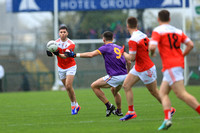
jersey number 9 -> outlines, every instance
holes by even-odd
[[[119,59],[121,58],[121,54],[120,50],[116,47],[115,46],[114,51],[117,55],[116,58]]]

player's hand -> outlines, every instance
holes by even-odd
[[[53,55],[50,51],[46,50],[47,56],[53,56]]]
[[[76,53],[74,53],[74,52],[70,50],[69,52],[65,52],[65,54],[64,52],[65,56],[75,58],[76,57]]]
[[[52,53],[55,55],[58,56],[59,54],[59,50],[56,51]]]
[[[123,54],[125,51],[125,44],[124,46],[123,44],[122,49],[120,49],[120,53]]]
[[[149,52],[149,56],[152,57],[156,57],[156,53],[154,52]]]

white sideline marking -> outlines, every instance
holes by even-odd
[[[78,123],[93,123],[95,121],[81,121]]]
[[[11,127],[20,126],[33,126],[38,124],[24,123],[26,124],[10,124],[7,126],[13,126]],[[77,122],[65,122],[62,124],[69,123],[92,123],[95,121],[81,121]],[[54,125],[58,124],[56,125],[60,124],[59,125],[63,123],[41,123],[41,125],[51,125],[49,124]]]
[[[3,126],[9,126],[13,127],[18,126],[28,126],[43,125],[54,125],[67,124],[72,123],[70,124],[85,123],[90,123],[99,122],[101,123],[106,121],[115,122],[119,122],[119,119],[115,120],[111,120],[105,119],[106,120],[96,121],[92,121],[94,120],[89,121],[85,121],[73,122],[74,121],[70,122],[56,123],[53,122],[49,123],[31,124],[33,123],[18,124],[10,124],[6,125],[6,124]],[[160,118],[156,118],[158,119],[141,119],[129,120],[132,121],[161,121],[164,119]],[[198,117],[184,117],[174,118],[172,119],[178,120],[193,119],[200,119],[200,116],[196,116]]]

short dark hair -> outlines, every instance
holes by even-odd
[[[164,22],[168,22],[170,19],[170,12],[167,10],[161,10],[158,14],[158,19],[159,17],[160,21]]]
[[[130,28],[137,28],[137,19],[134,17],[129,17],[127,20],[127,24],[128,24]]]
[[[112,41],[113,39],[113,33],[110,31],[106,31],[103,33],[103,37],[104,37],[106,41]]]
[[[59,31],[62,29],[66,29],[67,31],[67,26],[65,24],[61,24],[59,27]]]

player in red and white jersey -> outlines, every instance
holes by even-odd
[[[134,86],[140,79],[143,82],[151,94],[161,103],[158,90],[157,87],[157,82],[156,80],[157,76],[156,72],[156,68],[154,64],[151,60],[149,56],[148,47],[149,43],[149,39],[146,34],[142,33],[141,31],[137,30],[137,19],[134,17],[129,17],[127,20],[127,28],[131,36],[128,43],[129,45],[129,53],[128,55],[125,51],[124,53],[125,59],[131,61],[135,61],[135,64],[128,74],[123,84],[123,87],[125,91],[128,105],[128,113],[124,117],[119,120],[124,121],[137,117],[137,116],[134,110],[133,101],[133,97],[132,86]]]
[[[68,38],[67,39],[67,40],[63,42],[61,39],[62,38],[60,38],[56,40],[58,47],[59,53],[62,54],[67,50],[69,50],[74,51],[75,47],[75,43],[73,41]],[[63,69],[66,69],[76,65],[76,63],[74,59],[75,58],[63,58],[59,56],[57,56],[58,64],[57,63],[58,67],[59,67]]]
[[[63,54],[67,51],[74,51],[75,47],[75,45],[73,41],[68,38],[68,33],[67,28],[65,25],[61,25],[59,29],[59,34],[60,38],[56,40],[58,46],[58,50],[57,51],[52,53],[48,51],[47,50],[47,55],[50,56],[56,55],[58,63],[57,62],[58,67],[58,71],[59,77],[60,78],[68,93],[69,97],[71,101],[71,114],[73,115],[77,114],[80,109],[80,107],[77,102],[76,99],[75,93],[72,84],[73,86],[74,75],[75,77],[77,67],[74,58],[67,58],[60,55]]]
[[[136,29],[137,30],[133,31],[131,37],[128,42],[129,48],[129,54],[135,55],[135,70],[138,72],[142,72],[147,70],[154,66],[154,64],[151,60],[149,56],[148,47],[149,37],[148,39],[147,35],[140,31]]]
[[[170,112],[171,104],[170,100],[168,95],[171,89],[175,92],[176,96],[198,112],[200,115],[200,105],[196,98],[191,95],[185,90],[183,78],[184,58],[192,49],[193,47],[193,43],[181,30],[174,27],[169,24],[170,22],[170,13],[166,10],[161,10],[158,14],[158,21],[160,25],[153,30],[152,37],[149,48],[153,56],[155,53],[156,48],[158,45],[159,52],[162,60],[163,68],[162,70],[163,74],[163,81],[162,81],[159,93],[162,103],[165,116],[164,122],[162,124],[158,129],[159,130],[167,129],[172,125]],[[181,43],[185,43],[186,47],[186,49],[182,52],[180,48],[181,44]]]
[[[180,50],[181,43],[184,43],[193,45],[191,41],[181,30],[174,27],[168,24],[163,24],[155,28],[152,34],[151,44],[157,46],[159,46],[158,47],[162,61],[163,67],[162,71],[164,71],[167,69],[174,67],[180,67],[184,68],[184,56],[181,49]],[[159,44],[161,45],[158,45]]]

